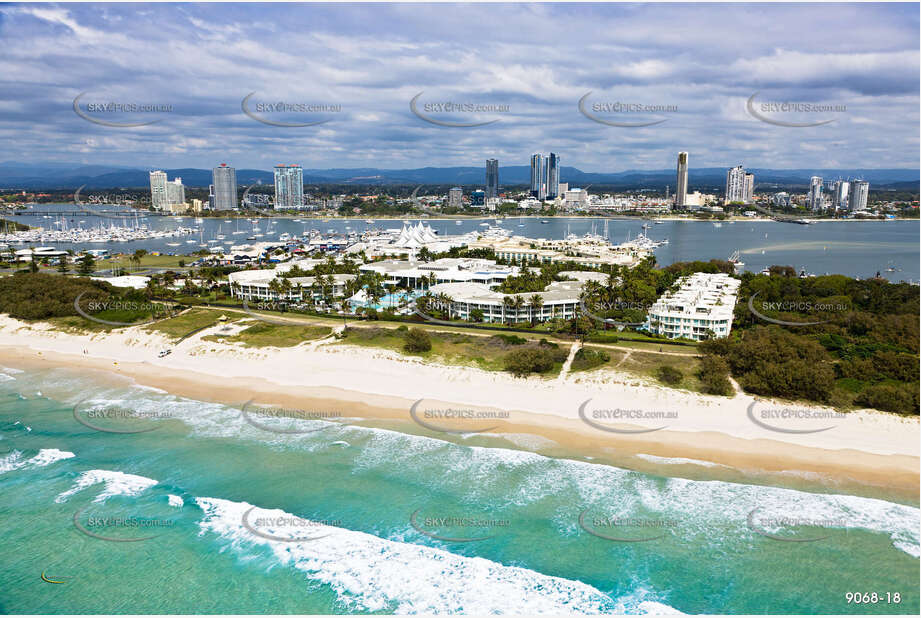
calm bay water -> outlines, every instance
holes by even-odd
[[[774,222],[729,222],[667,221],[660,224],[651,224],[646,234],[657,240],[668,239],[670,244],[659,247],[655,252],[659,264],[666,265],[676,261],[725,259],[738,249],[747,270],[757,272],[771,265],[787,265],[816,274],[832,273],[864,278],[880,275],[894,282],[907,281],[917,283],[921,277],[918,221],[874,221],[820,222],[807,226]],[[65,243],[47,243],[65,249],[101,248],[129,253],[139,248],[167,253],[190,253],[199,249],[198,244],[185,242],[191,239],[205,244],[220,234],[234,244],[246,243],[245,238],[253,234],[253,222],[240,219],[228,220],[208,218],[197,224],[192,218],[156,217],[142,220],[152,229],[201,226],[202,232],[191,237],[77,246]],[[559,239],[571,233],[580,235],[591,231],[604,235],[607,220],[607,237],[613,242],[622,242],[642,232],[645,221],[631,219],[577,218],[546,218],[547,224],[536,218],[512,218],[501,220],[499,225],[516,235]],[[370,224],[363,219],[263,219],[255,224],[266,237],[257,240],[275,240],[282,233],[298,236],[312,229],[342,233],[402,227],[402,220],[376,220]],[[483,229],[482,222],[496,223],[491,219],[440,220],[424,219],[441,235],[454,235]],[[35,214],[15,217],[19,222],[51,229],[62,217],[44,219],[40,211],[72,209],[73,204],[35,206]],[[84,215],[65,217],[66,226],[86,228],[111,225],[114,220]]]
[[[5,540],[0,546],[0,611],[7,613],[260,613],[424,612],[641,613],[674,610],[690,613],[919,613],[919,508],[887,500],[724,481],[659,476],[583,461],[550,458],[507,448],[491,448],[374,428],[291,420],[282,421],[286,429],[324,429],[297,435],[266,432],[242,421],[239,409],[175,397],[153,389],[113,383],[101,376],[72,369],[0,369],[0,522]],[[167,420],[145,421],[157,430],[131,434],[102,433],[75,421],[74,411],[113,403],[143,414],[168,414]],[[87,536],[74,526],[74,515],[85,529],[120,538],[146,537],[148,530],[92,526],[95,518],[135,518],[168,523],[151,531],[157,538],[138,542],[115,542]],[[325,522],[323,527],[291,534],[298,541],[270,539],[283,533],[259,520],[294,516]],[[848,605],[846,592],[900,592],[900,604]],[[591,534],[579,522],[586,508],[590,529],[646,542],[611,541]],[[777,524],[779,518],[833,522],[818,528]],[[607,518],[635,519],[634,527],[605,528]],[[794,543],[775,540],[765,534],[818,540]],[[456,523],[459,518],[478,519],[475,528]]]

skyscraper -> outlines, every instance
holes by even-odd
[[[688,186],[688,152],[679,152],[677,160],[677,179],[675,199],[675,208],[680,208],[684,206],[686,202]]]
[[[498,170],[498,159],[487,159],[486,164],[486,184],[485,192],[487,198],[494,198],[498,196],[499,179]]]
[[[546,165],[547,169],[546,174],[546,199],[556,199],[560,194],[560,174],[559,167],[560,159],[557,154],[550,152]]]
[[[816,211],[820,210],[824,207],[823,192],[823,178],[816,176],[812,176],[810,182],[810,187],[808,195],[808,203],[811,210]]]
[[[743,201],[747,204],[753,202],[754,188],[754,175],[750,173],[746,173],[744,178],[743,193]]]
[[[462,208],[463,190],[459,187],[454,187],[449,189],[448,198],[448,206],[452,208]]]
[[[303,173],[302,168],[298,165],[283,165],[276,165],[274,169],[275,191],[275,209],[295,209],[303,207]]]
[[[530,191],[532,196],[543,200],[544,175],[543,162],[543,157],[540,153],[532,155],[531,160],[530,181],[531,179]]]
[[[167,186],[167,174],[162,171],[151,171],[150,176],[151,204],[155,210],[168,210],[169,206],[169,200]]]
[[[835,211],[844,211],[848,209],[849,185],[848,181],[840,180],[836,182],[835,189]]]
[[[866,210],[868,201],[869,184],[867,181],[857,180],[852,183],[852,190],[849,205],[851,211],[857,212]]]
[[[181,177],[177,177],[172,181],[166,183],[167,187],[167,196],[170,210],[172,211],[175,207],[184,205],[185,201],[185,189],[182,183]]]
[[[219,167],[213,168],[214,206],[214,210],[229,210],[237,208],[237,185],[235,172],[235,168],[226,166],[223,162]]]
[[[740,165],[728,170],[724,198],[724,203],[739,202],[743,202],[744,184],[744,177],[745,173],[744,168]]]

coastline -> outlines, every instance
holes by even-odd
[[[133,327],[107,333],[77,335],[0,316],[0,365],[24,369],[59,367],[91,371],[103,377],[151,387],[182,397],[239,406],[250,400],[304,410],[333,410],[354,422],[479,445],[517,448],[554,456],[588,460],[660,474],[670,471],[712,479],[745,476],[770,485],[785,477],[791,483],[873,495],[892,494],[917,505],[919,475],[918,418],[868,411],[850,412],[830,430],[804,434],[769,432],[752,422],[746,411],[756,399],[742,394],[732,398],[712,397],[645,384],[622,374],[572,374],[564,383],[538,378],[520,379],[475,369],[431,364],[383,351],[313,342],[292,348],[244,348],[200,339],[217,331],[217,327],[207,329],[173,347],[171,355],[159,359],[156,352],[172,345],[164,336]],[[579,418],[579,407],[588,400],[609,408],[620,405],[646,410],[658,409],[678,412],[675,419],[622,422],[611,426],[630,431],[666,426],[662,430],[643,433],[617,433],[599,430]],[[413,422],[409,409],[419,400],[423,409],[461,407],[465,410],[507,412],[507,418],[451,423],[439,421],[439,427],[467,429],[465,438],[457,432],[440,434]]]

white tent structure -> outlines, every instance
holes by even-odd
[[[420,222],[415,226],[409,225],[404,225],[398,238],[393,244],[398,247],[416,249],[431,243],[441,241],[432,228]]]

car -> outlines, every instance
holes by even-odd
[[[171,349],[164,349],[158,353],[158,358],[161,358],[166,356],[170,354],[171,353]]]

